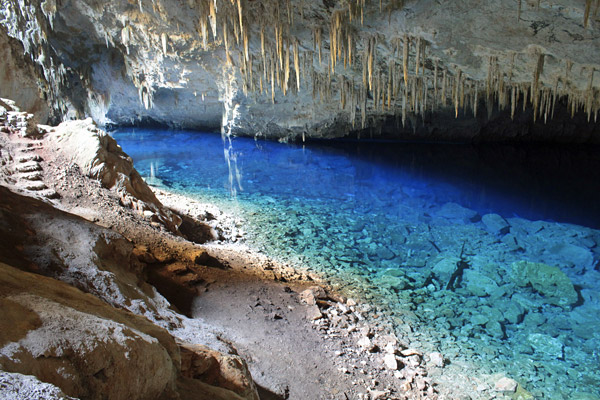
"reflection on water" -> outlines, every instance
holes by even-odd
[[[600,233],[600,148],[544,146],[482,146],[345,142],[313,142],[305,147],[235,137],[233,144],[237,157],[237,172],[244,191],[238,192],[234,207],[247,220],[248,242],[279,258],[302,261],[334,277],[342,288],[360,292],[388,315],[399,335],[414,329],[422,335],[420,344],[466,360],[477,360],[482,373],[505,372],[538,398],[572,398],[576,396],[598,396],[600,361],[598,353],[600,346],[600,274],[598,268]],[[231,205],[229,174],[224,158],[220,135],[136,129],[116,132],[115,137],[132,158],[141,174],[171,188]]]

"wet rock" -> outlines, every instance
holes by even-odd
[[[504,311],[503,316],[508,322],[512,324],[516,324],[522,321],[524,314],[524,309],[519,303],[511,301],[508,306]]]
[[[569,265],[579,271],[586,269],[592,268],[594,264],[594,258],[593,254],[589,249],[568,243],[560,243],[549,248],[549,252],[557,256],[558,260],[565,260]]]
[[[472,324],[477,325],[484,325],[489,322],[489,317],[485,316],[487,315],[479,314],[475,314],[477,315],[472,316],[471,320],[470,320]]]
[[[389,249],[386,247],[382,246],[377,248],[376,253],[378,259],[383,260],[390,260],[394,258],[395,258],[395,254]]]
[[[477,296],[482,297],[488,296],[495,293],[498,289],[498,284],[491,278],[477,271],[469,269],[466,269],[463,274],[464,282],[465,280],[466,287],[471,293]]]
[[[505,334],[502,325],[497,321],[492,321],[494,320],[487,322],[485,326],[486,330],[487,333],[491,336],[495,338],[501,339],[504,338]]]
[[[516,236],[511,233],[507,233],[509,234],[504,235],[501,240],[511,251],[522,251],[523,249]]]
[[[460,221],[465,223],[478,221],[480,218],[479,214],[475,211],[461,206],[458,204],[450,202],[443,205],[437,213],[437,216],[445,218],[451,220]]]
[[[508,233],[510,229],[510,225],[508,223],[504,218],[497,214],[485,214],[482,218],[482,222],[485,226],[487,230],[491,233],[495,235],[504,235]]]
[[[461,259],[457,257],[446,257],[439,261],[435,264],[432,270],[433,273],[443,285],[446,285],[450,279],[452,275],[457,268],[457,264]]]
[[[578,297],[573,285],[569,279],[559,268],[540,263],[536,263],[525,261],[520,261],[512,264],[512,270],[513,278],[516,284],[521,287],[525,287],[529,284],[544,297],[544,302],[555,305],[566,307],[574,304],[578,301]]]
[[[536,353],[546,357],[550,359],[563,359],[564,355],[564,346],[562,342],[558,339],[552,337],[548,335],[537,333],[533,333],[528,335],[527,340]]]
[[[494,389],[499,392],[507,392],[514,393],[517,389],[518,383],[514,380],[510,378],[506,377],[502,377],[502,378],[498,380],[495,384]]]

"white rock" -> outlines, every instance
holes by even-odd
[[[371,340],[368,337],[364,336],[356,343],[362,348],[365,349],[370,349],[372,346]]]
[[[398,369],[398,364],[394,354],[389,354],[389,353],[384,356],[383,360],[385,365],[389,370],[393,370],[393,371]]]
[[[430,363],[435,366],[438,367],[442,368],[444,365],[444,358],[442,354],[438,352],[433,352],[429,354]]]
[[[518,383],[514,380],[510,378],[504,377],[496,381],[494,389],[497,391],[502,392],[509,392],[513,393],[517,390]]]

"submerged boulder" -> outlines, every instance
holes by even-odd
[[[512,264],[512,269],[513,279],[518,286],[523,287],[530,285],[540,294],[544,297],[544,302],[550,304],[564,307],[571,306],[578,301],[578,296],[570,279],[557,267],[544,264],[525,261],[520,261]]]

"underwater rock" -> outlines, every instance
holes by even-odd
[[[469,269],[466,269],[463,274],[464,280],[465,281],[467,290],[473,294],[480,297],[484,297],[489,296],[497,292],[499,288],[497,283],[489,277],[477,271]]]
[[[432,271],[435,276],[443,285],[447,284],[455,270],[457,269],[457,265],[460,260],[460,257],[445,257],[434,265]]]
[[[502,325],[497,321],[490,320],[485,326],[486,330],[487,333],[491,336],[495,338],[501,339],[504,338],[505,334]]]
[[[527,340],[536,353],[546,357],[550,359],[563,359],[564,355],[564,345],[559,339],[551,337],[551,336],[539,333],[533,333],[528,335]]]
[[[508,233],[510,229],[510,226],[506,220],[498,214],[494,214],[490,213],[491,214],[485,214],[482,218],[482,222],[485,226],[487,230],[491,233],[495,235],[504,235]]]
[[[437,216],[445,218],[449,220],[460,221],[464,223],[475,222],[480,218],[479,214],[475,211],[461,206],[455,203],[450,202],[443,205],[437,213]]]
[[[497,381],[494,386],[494,390],[501,392],[509,392],[514,393],[517,389],[518,383],[514,380],[510,378],[506,377],[503,377]]]
[[[523,249],[516,237],[511,233],[507,233],[509,234],[504,235],[501,240],[504,244],[506,244],[511,251],[522,251]]]
[[[558,259],[562,261],[566,260],[568,266],[573,267],[579,272],[588,269],[593,268],[594,262],[594,256],[590,250],[579,246],[567,243],[560,243],[553,246],[549,249],[549,253],[556,255]]]
[[[433,352],[429,354],[429,363],[434,366],[441,368],[444,366],[444,357],[441,353],[437,352]]]
[[[504,311],[503,315],[508,323],[515,324],[519,323],[523,318],[525,310],[522,305],[514,301],[510,301],[509,304]]]
[[[541,263],[536,263],[525,261],[520,261],[512,264],[512,271],[513,279],[518,286],[523,287],[530,285],[539,293],[544,297],[544,302],[550,304],[565,307],[575,304],[578,300],[578,296],[569,278],[557,267],[551,266]]]

